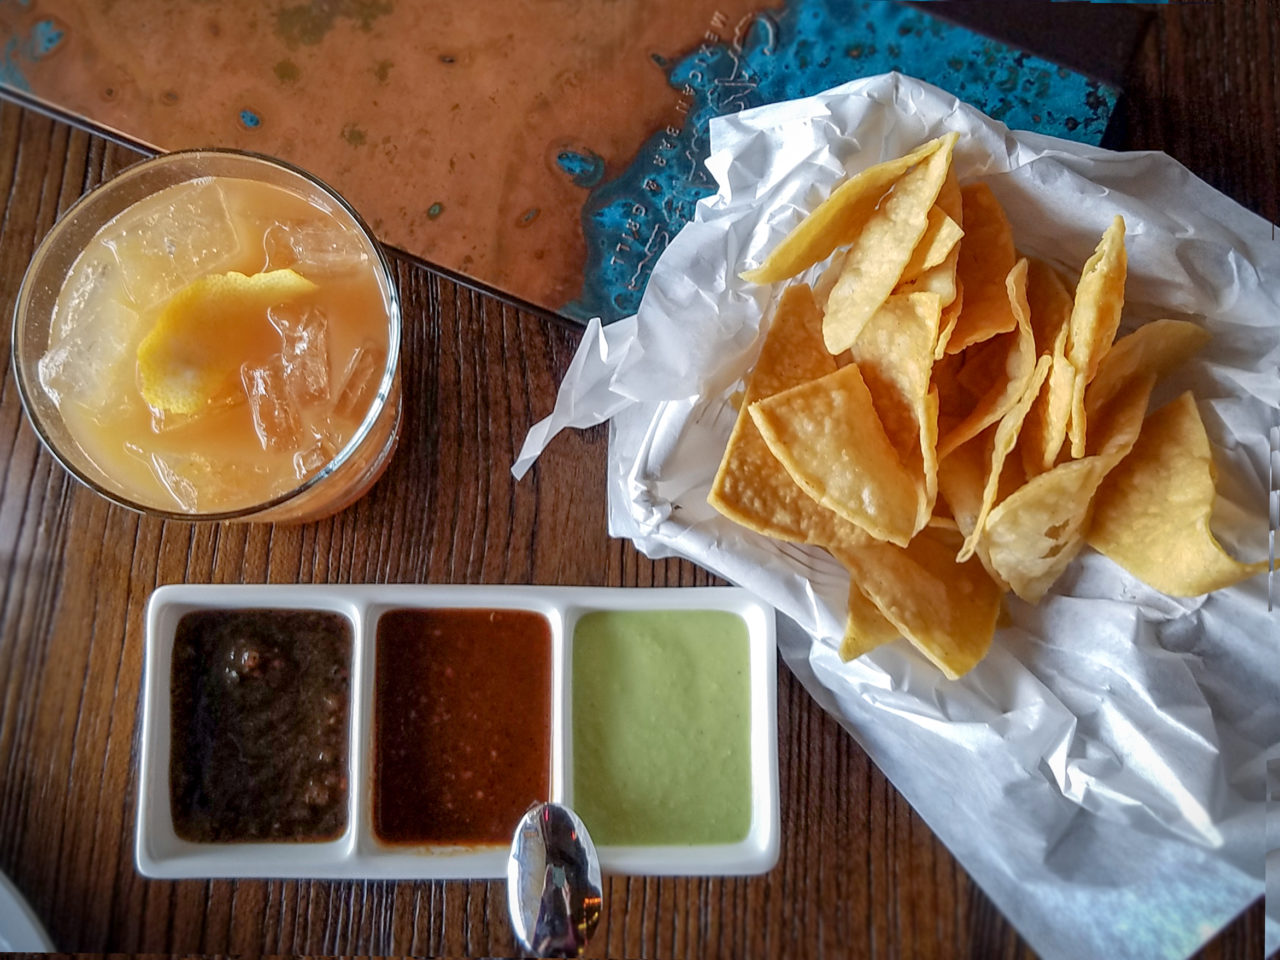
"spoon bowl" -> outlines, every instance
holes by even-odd
[[[599,922],[602,904],[601,874],[594,844],[580,818],[567,807],[557,803],[541,803],[532,805],[516,827],[507,869],[508,907],[514,931],[524,950],[539,957],[579,957]]]

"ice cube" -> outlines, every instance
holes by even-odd
[[[113,252],[120,267],[125,289],[140,310],[146,310],[157,305],[200,276],[229,269],[240,256],[240,238],[229,215],[221,187],[207,178],[187,182],[164,190],[128,209],[109,225],[103,241]]]
[[[333,412],[339,418],[359,422],[367,413],[374,399],[386,365],[387,351],[371,340],[366,340],[353,354],[344,373],[342,384]]]
[[[297,412],[289,394],[283,359],[278,353],[261,365],[245,364],[241,369],[241,379],[252,414],[255,431],[264,450],[286,452],[298,449],[300,438],[300,425]]]
[[[60,291],[53,311],[50,334],[51,342],[64,339],[93,320],[94,313],[106,303],[123,305],[128,303],[128,298],[123,289],[120,271],[112,253],[100,244],[93,244],[84,250],[76,259],[68,273],[64,289]]]
[[[317,218],[277,221],[265,231],[263,243],[267,256],[267,269],[292,268],[311,279],[352,273],[365,268],[371,257],[362,236],[333,220]]]
[[[328,319],[326,314],[317,307],[286,305],[269,309],[269,319],[280,335],[282,346],[281,356],[288,389],[293,396],[302,403],[312,403],[328,400],[330,393],[328,346]]]
[[[254,502],[252,491],[261,490],[269,477],[269,470],[266,466],[226,461],[215,461],[198,454],[152,453],[149,458],[152,471],[184,512],[214,512],[242,508]]]
[[[155,453],[150,456],[150,463],[153,473],[178,504],[180,510],[187,512],[195,512],[199,509],[200,491],[190,473],[209,472],[200,470],[201,465],[194,456],[172,456]]]
[[[263,246],[266,257],[264,271],[292,268],[297,265],[299,258],[291,242],[287,226],[278,222],[274,222],[267,226],[263,234]]]
[[[299,481],[303,481],[320,470],[338,451],[339,447],[335,435],[326,430],[323,435],[315,436],[312,444],[294,454],[293,461],[294,473]]]
[[[66,287],[56,303],[51,324],[49,348],[37,363],[38,377],[44,390],[57,405],[67,398],[75,398],[91,411],[102,411],[117,405],[133,386],[134,365],[132,360],[144,331],[139,317],[121,288],[118,266],[107,251],[91,246],[73,265]]]

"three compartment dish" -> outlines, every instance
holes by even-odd
[[[410,585],[177,585],[158,588],[148,602],[136,859],[139,872],[149,877],[502,878],[514,826],[531,802],[566,802],[584,819],[606,872],[702,875],[764,873],[776,863],[779,840],[774,613],[747,592],[733,588],[612,588]]]

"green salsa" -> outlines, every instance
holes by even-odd
[[[598,845],[685,845],[741,842],[748,833],[751,815],[749,639],[743,618],[725,611],[604,611],[585,614],[574,629],[572,655],[573,805]]]

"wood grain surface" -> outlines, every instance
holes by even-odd
[[[22,412],[6,354],[0,400],[0,796],[0,867],[26,895],[60,949],[75,952],[505,955],[515,951],[500,882],[149,882],[135,872],[132,856],[144,605],[153,587],[170,582],[438,582],[695,586],[715,581],[687,561],[652,562],[606,535],[603,491],[606,433],[599,428],[556,439],[530,476],[517,485],[507,471],[530,424],[547,413],[579,338],[575,329],[518,311],[402,261],[396,264],[405,317],[403,375],[407,409],[401,447],[386,475],[366,498],[335,518],[301,527],[204,526],[139,518],[82,490],[44,453]],[[609,879],[604,919],[591,954],[636,957],[1030,957],[1031,950],[859,748],[781,668],[778,695],[783,836],[781,860],[772,873],[752,879]],[[1275,0],[1234,1],[1161,7],[1129,73],[1125,146],[1167,151],[1213,185],[1276,222],[1280,17]],[[77,196],[135,160],[134,153],[7,103],[0,110],[0,316],[9,317],[21,274],[37,242]],[[1207,960],[1254,960],[1262,954],[1263,907],[1259,900],[1200,954]]]

